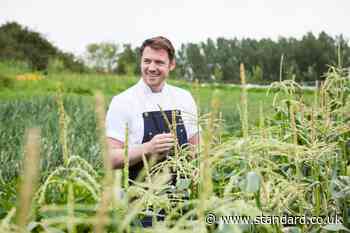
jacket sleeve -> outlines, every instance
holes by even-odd
[[[106,116],[106,136],[109,137],[116,139],[120,141],[125,142],[125,135],[126,125],[128,122],[128,112],[124,102],[120,97],[121,96],[114,96],[112,100],[108,109]]]
[[[197,106],[192,96],[188,91],[186,94],[186,100],[184,101],[185,105],[185,111],[183,115],[183,118],[187,134],[188,139],[189,139],[197,133],[198,133],[202,130],[201,129],[198,123],[198,117]]]

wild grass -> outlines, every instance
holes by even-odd
[[[44,172],[49,171],[58,166],[62,160],[61,152],[65,155],[68,153],[81,156],[96,167],[101,167],[101,162],[98,155],[100,148],[97,142],[96,125],[96,118],[94,112],[94,99],[93,95],[97,89],[101,89],[105,98],[105,102],[109,103],[113,95],[125,89],[137,81],[132,78],[125,77],[86,75],[75,75],[62,73],[49,75],[45,80],[31,81],[16,81],[14,88],[0,92],[0,131],[0,156],[2,164],[0,165],[4,179],[8,181],[12,177],[17,175],[21,158],[24,131],[28,127],[42,126],[43,152],[46,158],[41,165]],[[214,93],[220,104],[218,111],[221,115],[224,122],[222,125],[221,136],[225,137],[237,131],[240,127],[239,115],[237,106],[239,99],[240,92],[238,88],[218,89],[207,87],[201,87],[197,93],[187,84],[183,86],[189,89],[198,100],[200,114],[204,115],[211,110],[211,99]],[[258,119],[258,109],[257,100],[265,99],[264,112],[272,112],[266,109],[271,105],[273,96],[265,93],[254,91],[248,94],[248,110],[252,123]],[[61,110],[64,104],[64,114],[60,114]],[[61,124],[56,124],[59,117]],[[59,147],[60,143],[66,146]],[[58,92],[61,97],[57,99]]]
[[[123,175],[124,184],[119,170],[114,177],[106,160],[106,148],[104,144],[103,123],[105,106],[104,101],[109,99],[108,95],[98,94],[95,101],[89,96],[36,97],[31,99],[5,101],[1,102],[1,150],[0,205],[1,209],[0,232],[190,232],[310,232],[349,231],[348,211],[350,199],[348,187],[350,182],[348,162],[349,158],[350,120],[349,109],[350,79],[346,69],[331,68],[322,87],[311,101],[305,101],[308,97],[304,95],[294,81],[286,80],[272,84],[270,95],[271,104],[261,104],[261,97],[251,100],[251,94],[243,86],[242,92],[202,89],[193,93],[200,103],[202,135],[203,139],[197,157],[189,156],[192,152],[184,148],[178,148],[177,155],[157,164],[144,158],[146,166],[146,179],[128,187],[126,170]],[[21,202],[16,201],[17,195],[9,184],[17,184],[15,178],[20,174],[25,154],[23,138],[26,128],[34,126],[41,127],[40,145],[40,186],[35,190],[31,210],[24,213],[28,218],[20,223],[15,221],[20,209],[15,207],[30,202],[28,198]],[[235,215],[255,217],[261,215],[327,216],[340,215],[344,224],[297,224],[290,226],[279,224],[225,224],[221,222],[207,225],[205,218],[209,212],[219,216]],[[238,132],[222,136],[222,117],[225,121],[225,109],[235,108],[232,99],[235,94],[240,101],[241,116],[234,120],[246,122],[237,128]],[[141,228],[139,222],[143,215],[151,215],[155,221],[152,228]],[[175,185],[171,186],[168,182],[174,168],[178,178]],[[156,221],[161,209],[167,213],[164,221]],[[39,154],[39,148],[33,146],[32,153]],[[244,67],[241,66],[242,83],[244,84]],[[270,107],[270,113],[266,113],[264,107]],[[252,124],[251,117],[259,120]],[[211,93],[210,98],[202,93]],[[126,147],[125,158],[129,154]],[[250,111],[252,105],[255,113]]]

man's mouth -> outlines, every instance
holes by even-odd
[[[153,78],[158,77],[160,76],[158,75],[153,75],[149,74],[149,77]]]

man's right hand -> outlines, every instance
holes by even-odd
[[[162,134],[158,134],[153,137],[149,142],[144,143],[145,149],[147,154],[161,153],[162,152],[169,151],[174,145],[174,136],[170,133],[164,133]]]

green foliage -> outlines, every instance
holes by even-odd
[[[88,70],[84,63],[81,59],[78,59],[72,54],[71,53],[59,52],[58,56],[54,60],[56,59],[63,63],[65,70],[68,70],[72,72],[83,73],[88,71]],[[54,66],[53,68],[55,68]],[[59,69],[58,71],[60,71]]]
[[[20,166],[16,161],[20,159],[22,155],[23,135],[26,128],[33,126],[42,126],[42,132],[43,142],[42,156],[48,158],[42,162],[42,168],[44,175],[62,163],[62,149],[58,144],[59,140],[58,107],[54,97],[49,96],[35,97],[20,100],[10,101],[1,103],[1,126],[0,144],[1,149],[0,160],[6,162],[6,166],[1,168],[3,179],[10,180],[18,174]],[[100,161],[98,156],[99,148],[96,141],[96,126],[93,106],[88,97],[77,97],[72,96],[64,98],[64,103],[67,112],[68,118],[72,119],[68,132],[68,139],[70,140],[69,151],[74,154],[82,156],[95,165],[99,167]],[[8,125],[14,125],[10,129]]]
[[[216,81],[220,82],[221,81],[223,77],[223,73],[221,67],[219,65],[215,65],[213,71],[214,69],[213,73],[215,80]]]
[[[100,198],[100,186],[98,182],[98,175],[94,169],[87,161],[83,159],[79,156],[72,156],[68,160],[65,167],[60,166],[51,173],[47,178],[41,187],[37,194],[37,201],[39,205],[50,204],[54,203],[59,204],[63,204],[67,202],[69,197],[67,196],[69,185],[71,184],[75,196],[77,196],[77,203],[89,204],[98,202]]]
[[[82,62],[76,61],[72,54],[62,52],[57,48],[42,35],[39,33],[29,29],[15,22],[8,22],[0,26],[0,60],[3,61],[13,60],[27,63],[33,70],[46,70],[51,59],[55,60],[59,59],[64,63],[64,68],[72,71],[79,72],[83,71],[85,67]]]
[[[0,141],[0,161],[5,165],[1,167],[0,187],[0,232],[20,231],[13,220],[14,212],[10,206],[17,202],[14,187],[17,182],[15,177],[21,166],[24,128],[39,124],[42,128],[42,150],[41,185],[35,196],[32,215],[26,229],[31,232],[96,232],[94,226],[104,223],[107,232],[208,232],[312,232],[349,231],[349,220],[348,215],[350,203],[349,186],[350,182],[349,149],[350,130],[349,99],[350,82],[347,70],[331,67],[327,73],[327,78],[322,88],[316,91],[313,100],[293,79],[274,83],[271,88],[272,95],[248,90],[249,119],[256,116],[262,99],[272,103],[263,106],[273,114],[260,111],[259,125],[250,124],[247,136],[243,138],[235,131],[222,137],[228,117],[233,117],[237,113],[233,109],[239,98],[239,88],[230,86],[198,85],[191,90],[200,107],[200,122],[206,142],[195,157],[190,148],[179,149],[178,156],[170,156],[165,161],[153,165],[150,160],[148,171],[144,172],[146,178],[121,191],[121,175],[118,170],[114,186],[107,186],[103,179],[100,147],[97,137],[93,102],[90,96],[67,95],[63,90],[63,104],[66,117],[69,156],[65,164],[62,160],[62,146],[58,140],[59,124],[58,105],[53,96],[35,96],[31,99],[4,101],[0,103]],[[343,219],[343,224],[296,224],[291,227],[280,224],[232,224],[220,222],[211,225],[204,222],[208,212],[217,216],[244,216],[253,218],[257,216],[332,216],[336,214]],[[138,224],[143,215],[156,215],[160,209],[167,213],[164,222],[157,222],[153,228],[143,229]],[[75,81],[83,85],[84,77],[59,74],[50,78],[63,83],[63,88],[75,85]],[[101,87],[104,92],[110,91],[110,78],[98,77],[85,80],[91,89]],[[176,171],[177,181],[175,187],[167,183],[172,171]],[[131,86],[130,80],[118,81],[117,85]],[[101,206],[105,206],[105,215],[99,216],[98,211]],[[191,88],[190,84],[177,81],[182,87]],[[215,96],[215,101],[211,101],[211,96]],[[221,119],[220,110],[225,121]]]
[[[194,75],[192,79],[205,80],[209,80],[210,78],[209,65],[207,61],[203,50],[199,45],[191,43],[189,43],[186,47],[186,56],[187,62],[189,66],[192,70]]]
[[[126,75],[131,76],[139,74],[139,62],[137,54],[135,50],[133,50],[130,44],[125,44],[122,52],[118,54],[118,60],[117,62],[118,64],[116,68],[116,73],[122,75]]]
[[[17,193],[16,186],[18,182],[18,180],[17,179],[13,179],[10,181],[5,181],[0,172],[0,219],[6,216],[7,213],[16,205]]]
[[[66,69],[65,68],[64,64],[62,60],[57,58],[53,58],[49,60],[49,63],[47,68],[50,73],[53,72],[57,73],[58,72],[62,72]]]
[[[0,64],[0,73],[3,75],[10,77],[14,77],[17,75],[25,73],[29,73],[31,70],[27,63],[19,61],[9,60],[5,61],[1,61]]]
[[[317,79],[324,79],[323,74],[328,71],[328,66],[338,64],[344,67],[350,66],[350,48],[347,42],[342,35],[334,38],[323,32],[316,36],[309,32],[299,40],[292,38],[287,38],[281,37],[276,41],[269,39],[264,39],[258,40],[246,38],[240,40],[236,38],[232,39],[219,38],[215,41],[209,39],[205,42],[183,44],[177,54],[178,68],[177,72],[179,77],[187,77],[188,69],[191,68],[195,79],[202,81],[209,81],[216,70],[210,68],[220,66],[223,72],[221,81],[239,83],[239,64],[242,62],[246,64],[246,72],[252,74],[252,79],[246,80],[251,83],[269,83],[273,81],[278,81],[280,76],[280,62],[282,54],[286,57],[284,58],[282,79],[290,79],[294,74],[298,82],[304,81],[310,84]],[[338,57],[337,52],[339,46],[340,52]]]
[[[6,76],[4,76],[0,74],[0,89],[7,88],[12,88],[14,85],[14,79],[10,78]]]
[[[249,82],[256,83],[261,83],[263,80],[263,71],[259,65],[256,65],[256,66],[252,68],[252,75],[250,80],[248,77]]]
[[[42,70],[46,69],[48,64],[49,58],[56,55],[58,51],[54,46],[41,35],[39,33],[31,31],[27,28],[23,28],[22,26],[14,22],[10,22],[5,24],[0,27],[0,44],[2,45],[0,48],[1,59],[9,59],[22,60],[28,62],[33,69]]]
[[[111,42],[103,42],[99,43],[94,43],[87,45],[87,58],[90,65],[96,70],[102,72],[111,73],[115,68],[117,63],[117,59],[118,55],[119,45]]]

